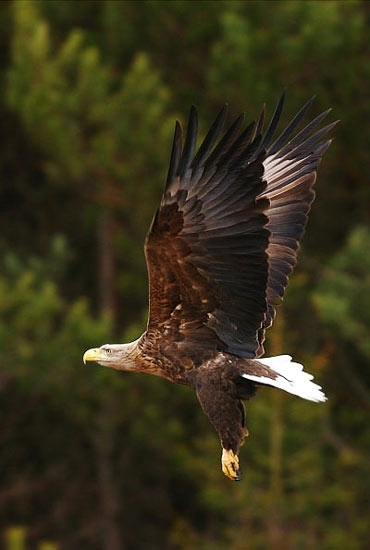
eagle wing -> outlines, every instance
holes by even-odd
[[[264,330],[273,322],[276,304],[282,299],[289,276],[295,264],[299,240],[302,235],[314,194],[312,189],[321,157],[330,143],[324,136],[334,125],[320,126],[328,111],[320,115],[298,133],[296,129],[311,102],[306,103],[279,137],[272,143],[284,102],[283,95],[267,128],[263,133],[264,109],[256,122],[243,129],[244,115],[240,115],[225,133],[222,129],[227,115],[226,105],[220,112],[195,154],[199,118],[195,109],[191,108],[185,141],[183,145],[181,125],[176,124],[167,182],[160,206],[154,217],[147,236],[145,248],[149,276],[150,298],[148,332],[158,331],[169,340],[183,342],[189,357],[195,360],[201,351],[216,348],[243,357],[256,357],[263,353]]]

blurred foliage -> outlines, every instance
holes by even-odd
[[[3,1],[0,12],[0,139],[0,407],[0,526],[7,548],[131,549],[204,550],[313,549],[363,550],[368,544],[369,489],[367,467],[370,435],[367,420],[369,405],[369,187],[368,182],[370,137],[368,95],[370,70],[369,3],[354,1],[247,2],[241,1],[103,1]],[[330,401],[321,407],[266,389],[247,408],[250,437],[242,451],[243,481],[233,485],[220,474],[218,441],[190,390],[155,378],[119,373],[80,363],[84,349],[109,341],[126,341],[136,338],[145,325],[148,291],[142,242],[163,189],[175,116],[183,122],[192,102],[199,108],[202,134],[222,104],[229,101],[232,115],[247,108],[248,119],[255,117],[265,100],[269,114],[282,89],[288,89],[284,123],[309,96],[317,95],[312,115],[331,106],[341,122],[319,172],[316,199],[297,269],[267,345],[270,355],[289,351],[323,382]]]
[[[325,268],[316,292],[313,297],[325,324],[332,329],[334,336],[338,335],[358,349],[364,356],[370,359],[370,342],[368,336],[370,324],[370,254],[365,252],[370,250],[370,227],[361,226],[355,228],[349,235],[347,243],[328,263]]]
[[[26,550],[26,538],[27,532],[26,528],[18,526],[14,526],[8,528],[5,533],[5,550]],[[37,550],[59,550],[59,545],[49,541],[41,541],[37,546]]]

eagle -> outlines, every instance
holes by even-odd
[[[312,382],[313,377],[288,355],[263,358],[265,332],[272,324],[297,258],[297,252],[315,194],[313,189],[320,160],[332,141],[327,136],[336,123],[323,123],[331,109],[326,110],[304,125],[302,121],[314,98],[306,102],[282,132],[277,132],[285,97],[283,93],[269,122],[265,125],[265,106],[252,124],[245,125],[243,113],[224,131],[229,106],[224,105],[197,150],[198,116],[196,108],[191,107],[185,139],[180,122],[176,123],[167,179],[160,205],[152,221],[145,242],[145,251],[149,280],[149,313],[146,331],[132,343],[103,345],[86,351],[82,358],[114,369],[152,374],[193,388],[202,408],[217,432],[222,447],[221,462],[223,473],[232,480],[240,480],[239,451],[248,433],[245,423],[244,401],[249,400],[260,386],[272,386],[313,402],[324,402],[326,398],[320,386]]]

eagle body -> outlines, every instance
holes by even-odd
[[[238,451],[247,433],[243,401],[248,400],[260,385],[273,386],[306,399],[319,402],[326,399],[320,387],[312,382],[312,377],[287,355],[269,358],[263,357],[265,332],[273,322],[277,305],[282,301],[289,277],[296,263],[297,252],[314,196],[313,188],[320,159],[330,144],[326,136],[335,124],[321,125],[329,110],[322,113],[301,129],[297,128],[311,103],[307,102],[283,131],[274,138],[284,103],[282,96],[268,125],[264,131],[264,108],[255,122],[243,128],[243,116],[238,117],[224,133],[223,128],[227,114],[226,105],[220,112],[197,151],[197,112],[191,108],[186,137],[183,145],[181,125],[176,125],[168,175],[163,197],[148,232],[145,249],[149,278],[149,313],[147,329],[139,339],[129,344],[106,345],[86,351],[84,361],[94,361],[115,369],[153,374],[193,388],[203,409],[216,430],[222,446],[222,470],[232,480],[240,479]]]

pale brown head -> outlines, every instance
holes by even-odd
[[[105,344],[98,348],[92,348],[86,351],[83,356],[83,360],[85,364],[89,361],[95,361],[101,365],[119,370],[136,370],[136,359],[138,355],[137,340],[127,344]]]

